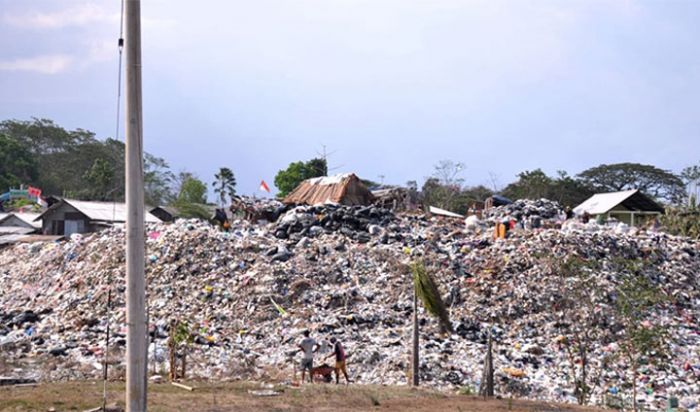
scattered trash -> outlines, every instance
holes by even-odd
[[[490,210],[483,219],[469,219],[469,230],[464,219],[429,218],[418,214],[397,214],[375,206],[305,206],[288,209],[277,221],[233,220],[227,232],[197,220],[179,220],[169,224],[148,224],[146,246],[150,344],[148,358],[149,370],[168,371],[167,341],[171,319],[186,320],[194,337],[187,354],[188,377],[213,379],[230,378],[266,380],[285,373],[290,380],[299,364],[296,343],[307,328],[318,341],[337,335],[351,354],[347,368],[354,380],[368,384],[405,384],[411,329],[413,289],[407,263],[414,258],[424,259],[447,306],[455,333],[442,335],[437,321],[421,312],[421,385],[446,390],[480,386],[488,334],[492,330],[495,394],[575,403],[568,367],[569,358],[557,303],[570,286],[547,265],[570,255],[597,262],[599,268],[590,274],[591,286],[605,297],[596,307],[607,321],[595,329],[600,339],[587,356],[591,372],[601,376],[590,400],[603,403],[609,388],[619,388],[619,395],[629,396],[625,363],[614,357],[620,354],[618,327],[610,311],[620,277],[614,266],[620,259],[645,259],[644,274],[669,297],[668,308],[648,321],[663,324],[674,338],[670,346],[671,361],[662,369],[647,364],[640,375],[638,399],[655,408],[665,408],[670,396],[676,397],[681,408],[696,408],[699,391],[700,314],[700,244],[688,238],[567,221],[561,229],[550,228],[562,209],[552,201],[518,202]],[[30,360],[33,368],[12,373],[38,380],[101,379],[104,335],[108,323],[113,334],[108,358],[112,377],[123,375],[126,332],[124,305],[124,228],[116,227],[61,243],[16,244],[0,251],[0,350],[5,361]],[[543,229],[510,231],[505,240],[492,240],[491,220],[518,213],[543,219]],[[113,307],[108,314],[105,304],[108,289],[113,291]],[[281,252],[286,258],[272,259]]]
[[[248,390],[248,393],[254,396],[262,397],[266,397],[277,396],[281,394],[281,392],[269,389],[265,389],[267,390]]]

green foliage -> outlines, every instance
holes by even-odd
[[[683,169],[680,176],[686,186],[687,193],[689,201],[688,204],[697,204],[700,197],[700,165],[693,165],[695,166],[690,166]]]
[[[84,180],[90,185],[84,191],[89,194],[85,197],[92,199],[106,201],[111,193],[112,189],[115,185],[115,181],[114,168],[105,160],[100,158],[96,158],[91,168],[86,171],[83,176]]]
[[[191,331],[188,323],[184,321],[178,321],[173,324],[174,329],[171,331],[171,335],[173,342],[176,346],[184,345],[189,346],[194,342],[194,335]]]
[[[234,174],[231,169],[222,167],[216,175],[215,173],[215,180],[212,184],[214,187],[214,191],[219,195],[220,205],[223,207],[226,203],[226,197],[233,198],[231,197],[235,196],[236,190],[235,192],[236,180]]]
[[[665,214],[661,216],[660,223],[666,231],[674,235],[686,236],[696,239],[700,239],[700,208],[695,204],[695,200],[691,198],[691,203],[685,207],[666,208]]]
[[[541,169],[536,169],[532,171],[524,171],[518,175],[518,180],[508,185],[501,193],[506,197],[513,199],[530,199],[534,200],[544,198],[557,201],[564,206],[573,207],[581,203],[594,193],[577,180],[571,177],[565,171],[558,171],[556,177],[547,176]]]
[[[193,218],[197,219],[208,220],[212,217],[212,213],[210,209],[205,204],[195,203],[191,203],[180,201],[176,201],[172,204],[177,210],[181,218]]]
[[[421,260],[417,260],[411,263],[411,270],[413,274],[414,286],[418,297],[421,301],[425,309],[439,320],[442,330],[452,333],[452,327],[446,307],[435,282],[426,269],[424,264]]]
[[[282,198],[292,191],[304,180],[316,177],[326,176],[328,172],[326,160],[321,158],[316,158],[305,162],[300,161],[290,163],[287,169],[278,171],[275,177],[274,182],[279,191],[278,196]]]
[[[564,338],[560,343],[567,356],[570,378],[573,385],[573,392],[579,404],[583,405],[587,403],[590,395],[598,381],[589,371],[588,356],[594,346],[600,339],[600,330],[597,326],[601,321],[602,314],[598,309],[598,302],[604,300],[599,289],[591,287],[591,279],[593,272],[601,266],[594,260],[588,260],[578,256],[572,255],[565,258],[554,256],[549,257],[548,261],[553,263],[554,270],[561,278],[561,295],[556,304],[556,313],[560,316],[559,331]]]
[[[6,211],[18,210],[22,208],[30,205],[33,212],[38,212],[42,209],[39,205],[32,200],[25,198],[18,198],[6,203],[2,205]]]
[[[628,270],[621,274],[624,278],[617,288],[617,298],[615,304],[615,310],[624,327],[621,338],[620,355],[626,359],[632,375],[631,380],[632,385],[634,410],[637,410],[636,394],[638,371],[640,366],[645,363],[659,364],[667,360],[669,335],[663,325],[654,324],[653,315],[666,300],[657,286],[656,288],[642,272],[644,265],[642,261],[630,261],[627,266]]]
[[[421,191],[421,196],[424,207],[434,206],[457,213],[463,214],[467,214],[470,207],[476,202],[482,202],[494,193],[491,190],[481,185],[472,187],[464,187],[461,173],[465,167],[462,163],[449,160],[442,160],[435,165],[433,175],[426,180],[423,185]],[[407,183],[409,190],[414,190],[418,187],[413,180]]]
[[[5,134],[0,130],[0,193],[3,193],[12,188],[17,187],[22,184],[34,183],[38,175],[38,171],[36,163],[33,158],[31,153],[23,146],[21,142]]]
[[[171,187],[175,180],[174,174],[170,171],[169,166],[165,160],[154,156],[145,152],[144,157],[144,200],[147,205],[156,206],[170,203],[176,199],[172,192]]]
[[[20,183],[30,183],[42,189],[44,195],[69,196],[87,200],[124,200],[125,180],[124,166],[125,150],[124,143],[114,139],[98,140],[92,132],[81,129],[69,131],[49,120],[33,118],[29,121],[8,120],[0,122],[0,134],[13,139],[29,152],[36,171],[35,176],[23,176]],[[144,178],[146,203],[154,205],[163,203],[166,198],[171,197],[169,184],[172,177],[164,160],[144,153]],[[5,162],[0,162],[1,170]]]
[[[178,195],[177,202],[181,203],[206,204],[206,198],[207,186],[200,180],[193,176],[188,176],[182,183]]]
[[[686,198],[685,185],[682,179],[669,171],[660,169],[654,166],[634,163],[620,163],[611,165],[604,164],[588,169],[577,176],[583,184],[595,192],[607,192],[637,189],[653,198],[674,204],[680,203]]]
[[[460,395],[467,396],[472,396],[476,394],[476,392],[473,386],[467,385],[463,385],[465,386],[460,387],[458,391],[459,396]]]

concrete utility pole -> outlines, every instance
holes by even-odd
[[[127,286],[126,291],[127,313],[127,364],[126,407],[128,412],[146,412],[146,325],[145,299],[144,230],[143,148],[142,126],[141,55],[140,20],[140,0],[125,0],[126,50],[126,202],[127,206],[126,229],[126,238]]]

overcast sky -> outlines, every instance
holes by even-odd
[[[327,0],[294,0],[216,1],[144,0],[142,6],[143,32],[144,141],[146,150],[167,160],[175,171],[186,169],[209,181],[220,166],[230,166],[238,178],[240,192],[255,193],[262,178],[271,185],[276,172],[292,161],[311,159],[326,146],[334,172],[354,171],[363,178],[401,184],[411,179],[421,182],[432,173],[432,165],[444,158],[465,163],[464,177],[469,184],[487,184],[492,171],[503,185],[513,180],[518,172],[539,167],[549,173],[562,169],[574,174],[597,164],[626,161],[648,163],[676,171],[700,161],[700,1],[611,1]],[[115,135],[119,17],[120,1],[0,0],[0,119],[50,118],[66,128],[86,128],[103,138]]]

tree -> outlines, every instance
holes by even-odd
[[[574,207],[579,204],[592,195],[591,190],[579,181],[571,177],[564,171],[558,171],[556,177],[550,177],[540,169],[521,172],[518,176],[518,180],[505,187],[501,194],[512,199],[527,199],[536,200],[541,198],[545,198],[557,201],[564,206]]]
[[[683,169],[680,176],[686,186],[688,199],[689,204],[693,203],[697,203],[698,199],[700,196],[700,165],[693,165],[695,166],[690,166]]]
[[[322,158],[316,158],[305,162],[300,161],[290,163],[287,169],[278,171],[275,177],[274,182],[279,191],[278,196],[282,198],[293,190],[303,181],[310,178],[326,176],[328,171],[326,160]]]
[[[226,197],[232,198],[235,194],[236,179],[233,172],[228,168],[222,167],[216,175],[215,173],[215,180],[212,184],[214,187],[214,191],[219,195],[220,205],[224,208],[226,201]]]
[[[95,199],[123,201],[125,193],[124,160],[125,146],[123,142],[113,139],[98,140],[93,132],[81,129],[69,131],[49,120],[33,118],[29,121],[7,120],[0,122],[0,134],[6,135],[18,142],[29,152],[36,166],[36,177],[32,184],[41,188],[45,195],[75,196],[84,199]],[[170,188],[173,176],[164,160],[145,153],[144,162],[145,199],[148,204],[161,204],[173,197]],[[110,187],[95,191],[94,183],[99,169],[104,173],[110,173],[113,177]],[[92,176],[93,182],[85,181],[88,176]],[[102,159],[97,165],[95,159]]]
[[[532,200],[548,197],[553,183],[553,180],[540,169],[536,169],[532,171],[525,171],[518,174],[518,181],[510,184],[502,191],[502,194],[507,197],[513,199],[534,199]]]
[[[109,200],[109,195],[112,194],[115,183],[114,169],[107,161],[101,158],[97,158],[90,169],[84,173],[83,177],[90,186],[84,189],[84,197],[97,200],[104,201]]]
[[[188,218],[196,218],[206,220],[210,219],[212,214],[210,210],[206,206],[206,198],[207,186],[192,173],[185,171],[181,171],[175,179],[176,183],[175,190],[178,197],[174,200],[173,204],[177,209],[181,217]]]
[[[442,160],[434,165],[434,170],[432,176],[426,179],[421,191],[425,207],[434,206],[448,210],[455,211],[461,205],[456,201],[462,190],[464,180],[460,175],[465,166],[461,163],[450,160]]]
[[[185,203],[206,204],[206,198],[207,186],[200,180],[190,174],[190,175],[186,177],[182,183],[178,196],[178,202]]]
[[[565,349],[574,393],[579,404],[584,406],[588,401],[589,397],[598,381],[590,372],[589,359],[589,354],[601,338],[600,327],[605,316],[600,308],[607,298],[603,290],[589,287],[594,281],[594,273],[598,266],[596,261],[587,260],[577,256],[570,256],[564,259],[558,256],[551,256],[548,264],[559,277],[561,298],[556,301],[554,309],[559,316],[558,326],[562,338],[558,342],[561,348]]]
[[[679,204],[686,198],[685,186],[681,178],[669,171],[660,169],[654,166],[634,163],[619,163],[609,165],[605,164],[585,170],[577,176],[586,187],[595,192],[607,192],[637,189],[646,194],[659,200],[674,204]]]
[[[317,177],[324,176],[328,175],[328,171],[327,160],[324,158],[314,158],[305,163],[306,168],[307,178]]]
[[[659,289],[651,283],[642,271],[645,262],[637,261],[629,261],[624,263],[626,268],[622,282],[617,288],[617,299],[615,307],[618,316],[624,328],[622,332],[619,355],[625,359],[630,370],[632,387],[633,408],[637,412],[637,382],[639,374],[639,368],[646,363],[659,363],[667,357],[668,335],[664,326],[658,323],[652,324],[653,315],[664,301]]]
[[[156,206],[170,203],[174,201],[176,196],[173,193],[171,187],[175,180],[174,174],[170,171],[169,166],[164,159],[145,153],[144,156],[144,199],[146,204]]]
[[[21,184],[29,184],[34,182],[38,175],[37,166],[30,152],[18,141],[9,136],[0,133],[0,194],[13,187],[17,187]]]

